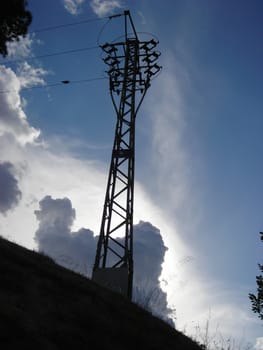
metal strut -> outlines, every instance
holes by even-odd
[[[107,186],[100,231],[92,277],[93,280],[125,295],[130,299],[132,298],[133,264],[133,214],[134,192],[135,146],[135,123],[136,115],[149,86],[151,77],[162,69],[155,62],[159,56],[159,52],[153,50],[158,42],[153,39],[149,41],[139,41],[130,13],[126,10],[124,14],[125,22],[125,41],[105,44],[101,47],[106,55],[104,61],[109,67],[108,73],[109,77],[110,92],[117,118],[113,148]],[[132,33],[127,33],[130,27]]]

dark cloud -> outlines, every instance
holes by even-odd
[[[51,196],[47,196],[40,201],[40,210],[34,212],[39,222],[39,226],[36,232],[35,237],[39,250],[49,255],[58,263],[66,267],[90,277],[94,261],[97,243],[97,238],[91,230],[83,228],[76,232],[71,231],[72,225],[74,221],[76,213],[72,206],[71,202],[68,198],[60,199],[52,199]],[[134,226],[134,301],[171,323],[170,316],[172,312],[168,307],[166,293],[161,289],[159,280],[162,270],[162,265],[167,248],[165,247],[159,230],[148,222],[141,222]],[[117,240],[122,241],[123,237]]]
[[[22,194],[18,186],[18,182],[15,176],[15,169],[12,163],[8,162],[3,162],[1,163],[0,164],[0,211],[2,214],[6,214],[6,212],[16,206],[21,198]]]

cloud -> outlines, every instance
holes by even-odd
[[[146,25],[144,24],[148,24],[147,23],[146,19],[144,15],[141,11],[138,11],[138,15],[140,16],[141,20],[141,24]]]
[[[25,37],[21,36],[20,38],[19,36],[19,41],[14,40],[16,41],[7,42],[8,57],[8,61],[10,59],[15,59],[24,57],[28,57],[30,55],[32,47],[34,40],[34,35],[26,35]]]
[[[173,319],[174,315],[172,309],[168,307],[167,296],[160,286],[160,278],[162,274],[162,266],[164,262],[165,253],[169,249],[165,246],[159,229],[153,226],[151,223],[141,221],[136,225],[134,225],[134,292],[133,298],[135,302],[150,310],[156,315],[162,318],[173,325]]]
[[[90,3],[90,5],[93,11],[98,17],[102,17],[112,13],[117,9],[119,9],[123,7],[121,1],[117,0],[92,0]]]
[[[256,343],[255,348],[257,350],[263,350],[263,337],[260,337],[256,339]]]
[[[79,14],[81,11],[81,7],[85,0],[63,0],[64,6],[65,8],[70,14],[75,15]]]
[[[9,210],[10,210],[18,204],[21,198],[22,194],[18,186],[18,182],[15,176],[15,169],[13,165],[9,162],[3,162],[1,163],[0,164],[0,213],[5,214]]]
[[[91,217],[89,221],[91,227],[96,229],[96,218],[100,216],[101,206],[105,181],[105,176],[97,162],[93,161],[76,159],[72,154],[71,146],[71,140],[67,139],[53,141],[40,139],[40,131],[30,124],[24,109],[26,102],[21,96],[22,86],[31,86],[37,84],[43,84],[43,76],[45,72],[24,62],[18,69],[17,73],[10,68],[0,65],[0,91],[7,91],[0,93],[0,159],[15,164],[16,170],[24,174],[19,179],[19,188],[23,194],[18,206],[7,216],[1,219],[0,228],[4,236],[30,248],[34,248],[33,236],[37,226],[37,222],[33,212],[41,198],[48,193],[54,196],[70,196],[77,204],[78,216],[75,222],[75,228],[86,220],[87,197],[94,201],[92,206],[89,210]],[[21,226],[28,227],[21,233]]]
[[[195,192],[191,191],[195,177],[193,176],[192,169],[196,164],[190,153],[192,141],[190,143],[187,136],[187,115],[183,94],[186,85],[188,81],[188,74],[186,69],[175,60],[168,52],[162,62],[165,68],[159,77],[154,82],[145,105],[145,109],[150,117],[151,133],[151,146],[152,164],[154,177],[155,189],[154,194],[158,196],[163,203],[170,214],[174,217],[181,209],[186,212],[187,208],[192,209],[191,206],[194,200],[193,196]],[[164,186],[163,178],[168,185],[170,186]]]
[[[19,186],[23,195],[19,205],[9,214],[9,218],[4,218],[0,222],[0,228],[4,235],[17,242],[30,248],[35,248],[35,244],[33,239],[38,223],[33,212],[38,209],[38,202],[48,193],[56,198],[70,197],[75,204],[78,212],[72,229],[76,231],[81,227],[86,225],[88,219],[90,229],[97,231],[97,222],[100,217],[104,194],[106,180],[104,172],[101,169],[101,165],[93,161],[77,159],[71,155],[69,150],[70,140],[67,143],[67,151],[62,149],[62,144],[58,147],[58,142],[54,145],[47,140],[41,143],[29,143],[24,145],[17,141],[13,135],[6,133],[0,137],[0,159],[9,160],[16,166],[23,175],[20,179]],[[28,228],[21,233],[21,226]]]
[[[20,96],[20,92],[22,85],[27,86],[31,84],[36,83],[37,73],[30,76],[30,70],[27,66],[28,77],[27,77],[21,73],[22,84],[18,76],[15,73],[11,68],[7,68],[1,65],[0,67],[0,136],[6,133],[11,134],[21,143],[24,144],[28,142],[34,142],[38,138],[40,131],[29,125],[27,118],[22,106],[22,100]]]
[[[19,78],[21,88],[26,88],[39,85],[45,85],[45,81],[44,81],[43,77],[49,73],[41,67],[34,67],[27,62],[24,62],[19,65],[17,73],[18,80]]]
[[[59,264],[78,272],[90,276],[96,248],[96,239],[92,231],[87,229],[82,228],[76,232],[71,231],[76,215],[75,211],[72,207],[71,201],[67,198],[59,199],[54,199],[50,196],[46,196],[39,202],[40,210],[36,210],[35,214],[39,223],[39,227],[35,235],[35,239],[38,245],[40,251],[42,251],[54,258]]]
[[[72,231],[72,226],[76,217],[76,213],[72,206],[71,202],[68,198],[58,199],[54,199],[50,196],[46,196],[39,202],[40,210],[35,211],[39,226],[35,234],[35,239],[38,245],[38,249],[49,255],[58,263],[66,267],[90,277],[94,261],[98,237],[89,229],[82,228],[77,231]],[[134,300],[138,303],[154,312],[157,315],[171,322],[170,315],[171,311],[167,305],[167,296],[161,289],[159,280],[162,270],[162,265],[167,248],[165,247],[159,230],[148,222],[141,222],[134,226],[134,265],[135,269],[134,278]],[[124,238],[118,238],[119,241],[123,243]]]

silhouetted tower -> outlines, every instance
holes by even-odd
[[[132,295],[133,269],[133,218],[134,184],[135,142],[135,121],[138,110],[149,87],[151,78],[161,69],[156,62],[161,53],[153,50],[159,42],[153,39],[146,41],[140,41],[137,34],[129,11],[124,11],[125,29],[124,41],[107,43],[101,47],[105,55],[104,62],[108,65],[109,85],[111,97],[117,117],[116,127],[109,174],[99,237],[92,279],[100,284],[108,287],[125,295],[131,299]]]

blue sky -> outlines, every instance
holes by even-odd
[[[162,275],[169,303],[177,309],[177,326],[193,335],[197,324],[203,325],[211,313],[211,333],[219,326],[221,334],[257,344],[257,349],[263,349],[262,325],[250,311],[248,293],[256,290],[255,277],[258,272],[257,263],[262,261],[262,248],[258,232],[263,229],[262,208],[262,147],[261,133],[263,125],[262,111],[263,51],[262,43],[263,25],[263,1],[169,0],[113,1],[38,1],[28,0],[33,16],[32,31],[93,18],[98,20],[77,25],[37,32],[13,47],[14,54],[0,63],[21,57],[23,61],[5,64],[2,73],[1,91],[10,90],[10,94],[1,94],[7,106],[18,104],[16,110],[12,112],[12,124],[2,118],[0,128],[1,160],[10,162],[16,166],[16,177],[23,196],[20,202],[1,217],[1,234],[31,248],[35,247],[34,236],[38,226],[34,213],[43,197],[49,195],[58,198],[69,197],[76,211],[75,230],[83,226],[98,233],[113,136],[115,117],[109,94],[107,79],[84,83],[51,87],[45,86],[66,79],[72,81],[105,77],[105,68],[99,48],[70,54],[30,60],[30,56],[34,56],[96,46],[106,41],[111,41],[123,34],[123,17],[113,19],[102,29],[109,15],[130,10],[137,29],[143,39],[156,35],[160,42],[162,73],[154,80],[137,118],[135,224],[140,220],[149,221],[160,230],[168,249]],[[21,222],[26,229],[19,234]],[[33,85],[41,88],[22,90]]]

